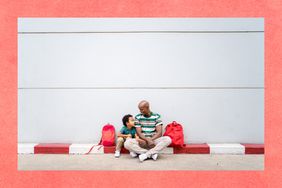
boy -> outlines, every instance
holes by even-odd
[[[114,156],[116,157],[120,157],[120,152],[122,147],[124,143],[127,138],[134,138],[138,139],[138,135],[137,137],[135,126],[134,123],[135,123],[134,119],[132,115],[128,114],[129,115],[125,115],[122,119],[123,125],[124,125],[121,129],[117,136],[118,137],[117,139],[116,150]],[[130,155],[133,157],[137,157],[137,154],[134,152],[130,152]]]

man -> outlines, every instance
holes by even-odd
[[[160,118],[159,114],[151,112],[149,102],[144,100],[139,103],[138,107],[140,111],[140,114],[136,115],[135,118],[136,123],[135,124],[137,134],[140,139],[127,139],[125,143],[124,142],[124,147],[134,154],[136,155],[130,155],[133,157],[138,156],[135,154],[140,154],[138,159],[142,162],[148,158],[152,158],[152,159],[157,161],[158,153],[165,148],[172,142],[170,137],[166,136],[162,136],[162,126],[163,124]]]

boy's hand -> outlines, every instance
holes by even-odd
[[[132,136],[133,135],[129,134],[128,133],[127,138],[132,138]]]

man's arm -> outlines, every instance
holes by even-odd
[[[138,136],[142,139],[146,141],[148,141],[148,138],[146,137],[145,136],[142,132],[141,127],[136,127],[136,131]]]
[[[145,135],[142,133],[141,124],[138,118],[137,117],[136,115],[135,118],[135,124],[136,132],[139,137],[140,138],[145,141],[147,142],[148,140],[147,136],[146,138]]]
[[[135,136],[136,140],[141,140],[141,139],[136,132]]]
[[[163,123],[161,119],[161,117],[158,113],[158,118],[157,118],[156,122],[155,126],[156,124],[156,133],[152,138],[152,140],[154,140],[162,136],[162,127]]]
[[[150,147],[148,148],[153,148],[155,146],[153,141],[152,138],[148,137],[144,137],[146,136],[142,133],[141,128],[142,127],[136,127],[136,131],[138,136],[140,136],[138,137],[142,139],[138,140],[139,144],[140,145],[146,146],[144,145],[148,144],[146,145]]]
[[[137,141],[141,139],[139,137],[136,132],[135,137],[135,138]]]
[[[152,138],[152,140],[154,140],[162,136],[162,125],[158,125],[157,127],[156,125],[156,133]]]

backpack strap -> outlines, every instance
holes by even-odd
[[[97,144],[94,144],[90,149],[89,151],[85,153],[85,155],[89,154],[95,146],[99,146],[100,147],[96,150],[100,150],[102,146],[101,143],[102,143],[102,139],[99,140],[101,141]]]

